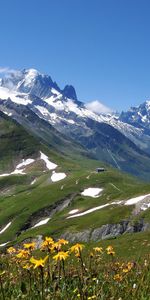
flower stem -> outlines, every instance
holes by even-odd
[[[40,268],[41,272],[41,289],[42,295],[41,299],[44,300],[44,279],[43,268],[42,267]]]
[[[5,300],[5,298],[3,286],[2,279],[0,275],[0,283],[1,291],[3,299],[4,300]]]

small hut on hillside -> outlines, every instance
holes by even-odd
[[[96,172],[98,173],[106,171],[104,170],[106,169],[102,167],[98,167],[97,169],[96,167]]]

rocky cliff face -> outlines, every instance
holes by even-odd
[[[136,223],[132,223],[131,221],[125,220],[117,224],[107,224],[95,229],[94,230],[90,229],[80,232],[76,232],[72,233],[68,232],[65,232],[61,237],[66,239],[70,241],[71,243],[78,242],[83,242],[98,241],[106,239],[110,239],[115,238],[120,235],[127,233],[135,233],[148,230],[150,229],[150,224],[148,223],[143,223],[145,222],[141,219],[140,221]]]
[[[150,223],[144,223],[143,219],[142,219],[135,223],[134,223],[128,220],[124,220],[121,222],[117,224],[106,224],[100,227],[101,228],[91,229],[87,229],[83,231],[79,232],[70,232],[68,231],[64,233],[59,237],[67,240],[71,243],[84,242],[97,242],[101,240],[108,239],[112,239],[123,234],[132,233],[142,232],[145,231],[150,230]],[[27,242],[32,242],[32,241],[36,242],[37,246],[36,247],[37,249],[40,248],[43,239],[42,235],[40,235],[34,238],[29,238],[23,241],[22,243]],[[21,246],[18,243],[17,246]]]

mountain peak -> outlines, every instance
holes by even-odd
[[[66,98],[68,98],[77,101],[77,97],[76,92],[73,86],[71,85],[66,85],[64,89],[60,89],[56,82],[54,82],[50,76],[41,73],[37,70],[33,68],[27,68],[29,69],[24,69],[20,71],[15,71],[2,78],[0,78],[0,87],[6,88],[10,91],[13,91],[21,93],[31,94],[38,97],[43,99],[47,97],[47,98],[51,96],[52,94],[51,90],[53,88],[60,93]]]
[[[62,91],[63,95],[68,98],[75,100],[77,100],[77,97],[76,92],[73,86],[71,85],[66,85],[64,89]]]
[[[29,69],[23,69],[22,73],[26,76],[33,78],[38,77],[36,76],[41,75],[40,72],[39,72],[35,69],[31,68]]]
[[[50,91],[54,84],[50,76],[42,74],[38,71],[36,69],[30,68],[32,69],[24,69],[22,72],[22,79],[18,82],[17,89],[20,92],[27,93],[43,98],[47,96],[50,96],[51,92],[52,91]]]
[[[22,71],[23,77],[23,82],[22,82],[24,85],[24,87],[27,86],[29,87],[33,85],[33,83],[40,74],[37,70],[33,69],[25,69]]]

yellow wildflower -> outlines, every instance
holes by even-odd
[[[132,262],[128,262],[127,267],[129,271],[133,268],[134,264]]]
[[[108,255],[110,255],[114,256],[115,254],[115,252],[112,246],[111,245],[107,247],[106,250]]]
[[[59,251],[61,250],[62,245],[64,245],[68,244],[68,241],[64,239],[59,239],[58,241],[53,244],[53,249],[55,249]]]
[[[45,237],[45,239],[42,243],[41,246],[41,250],[47,250],[45,249],[49,250],[52,250],[53,249],[54,241],[51,237]]]
[[[81,252],[83,250],[84,246],[85,245],[81,244],[78,243],[74,245],[70,248],[70,251],[76,253],[77,254]]]
[[[96,247],[92,249],[96,252],[98,252],[102,253],[103,252],[103,248],[101,247]]]
[[[42,268],[43,268],[45,264],[47,259],[48,259],[48,256],[47,256],[43,259],[39,258],[41,259],[36,259],[33,257],[31,257],[30,262],[34,265],[34,269],[39,268],[37,267]]]
[[[54,240],[50,237],[45,237],[45,241],[49,244],[55,243],[54,242]]]
[[[68,251],[66,252],[60,251],[61,252],[57,252],[59,253],[57,254],[52,258],[57,261],[60,260],[58,261],[65,260],[69,257]]]
[[[123,268],[122,272],[124,273],[128,273],[129,271],[129,269],[127,268]]]
[[[7,249],[7,253],[11,254],[16,253],[16,249],[14,247],[10,247]]]
[[[60,251],[61,245],[57,242],[56,241],[53,245],[52,249],[53,247],[53,251],[54,250]]]
[[[25,249],[34,250],[35,248],[36,243],[34,242],[30,243],[26,243],[23,245]]]
[[[44,241],[46,245],[47,243],[47,246],[49,246],[53,244],[54,242],[54,240],[50,237],[45,237],[45,241]]]
[[[113,277],[115,281],[119,281],[118,282],[122,281],[123,278],[122,275],[118,274],[115,274],[117,275],[113,275],[115,276]]]
[[[29,254],[29,251],[27,250],[20,249],[18,254],[15,256],[18,258],[28,258]]]
[[[60,245],[65,245],[69,243],[67,240],[63,239],[59,239],[58,242]]]

